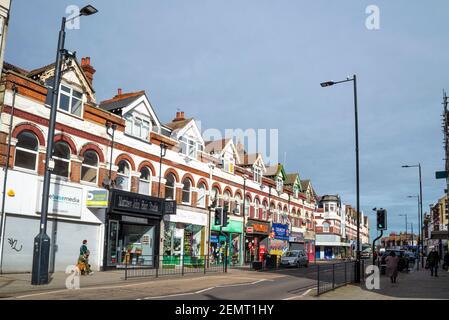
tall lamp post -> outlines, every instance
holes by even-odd
[[[404,168],[418,168],[419,170],[419,186],[420,190],[419,199],[419,223],[419,233],[420,235],[419,240],[421,248],[421,267],[424,268],[424,252],[422,235],[423,233],[423,216],[422,218],[423,212],[423,208],[422,201],[423,197],[422,192],[422,178],[421,169],[421,165],[420,163],[416,165],[405,165],[401,167]]]
[[[360,265],[361,261],[360,242],[360,200],[359,177],[359,148],[358,125],[358,115],[357,92],[357,78],[354,74],[352,78],[348,77],[346,80],[334,82],[335,81],[329,81],[321,83],[321,87],[328,87],[333,85],[353,81],[354,99],[354,104],[355,126],[355,140],[356,162],[356,192],[357,214],[357,242],[356,259],[355,282],[360,284]]]
[[[158,192],[158,198],[160,198],[161,181],[162,173],[162,159],[166,156],[166,152],[168,147],[165,143],[161,143],[160,146],[160,151],[159,168],[159,175]]]
[[[408,215],[406,214],[401,214],[398,216],[401,216],[405,217],[405,238],[408,244],[408,222],[407,218],[408,220]]]
[[[42,200],[40,224],[40,232],[34,239],[33,263],[32,268],[32,285],[44,285],[49,283],[49,275],[48,270],[49,264],[50,242],[50,237],[46,234],[49,196],[51,173],[54,166],[54,162],[52,158],[56,120],[59,91],[63,60],[68,57],[68,52],[64,49],[65,43],[65,27],[67,22],[78,18],[82,16],[88,16],[99,12],[93,6],[89,5],[82,8],[78,16],[72,18],[67,21],[65,16],[62,18],[61,29],[60,28],[56,57],[54,80],[52,90],[51,110],[50,114],[47,143],[44,179],[42,193]]]

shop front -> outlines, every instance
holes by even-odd
[[[315,233],[312,231],[306,231],[304,234],[304,242],[305,250],[308,256],[309,262],[314,262],[315,260]]]
[[[176,212],[176,204],[171,201],[118,190],[110,190],[108,209],[106,213],[105,251],[104,260],[104,269],[129,267],[138,265],[152,267],[155,263],[155,257],[159,255],[160,231],[160,223],[164,213],[169,214]]]
[[[246,226],[245,249],[245,263],[250,263],[254,261],[263,261],[263,256],[268,250],[268,240],[270,233],[270,224],[259,220],[248,219]]]
[[[293,226],[292,231],[289,236],[289,250],[301,250],[305,251],[306,250],[305,245],[304,233],[294,229],[298,229],[294,227]]]
[[[286,224],[272,223],[272,232],[270,236],[269,247],[269,255],[275,255],[279,257],[289,250],[289,226]]]
[[[221,229],[221,227],[214,224],[212,224],[210,240],[210,247],[209,256],[211,263],[222,263],[224,260],[225,248],[227,248],[228,263],[232,265],[240,265],[242,261],[242,244],[243,222],[239,220],[233,219],[233,217],[229,217],[229,221],[228,226]]]
[[[207,215],[201,211],[193,211],[189,208],[180,207],[177,208],[176,215],[168,215],[164,216],[164,237],[163,248],[164,264],[180,265],[182,260],[186,266],[187,265],[203,261],[205,255],[207,254],[205,245],[206,239]]]

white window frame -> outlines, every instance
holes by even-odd
[[[196,206],[201,208],[205,208],[206,206],[206,196],[207,192],[206,185],[203,183],[201,183],[198,188],[197,195],[197,199]],[[201,196],[202,194],[202,198]],[[201,191],[202,190],[204,191]]]
[[[276,188],[278,192],[282,192],[283,190],[283,180],[281,176],[278,176],[276,180]]]
[[[132,114],[128,114],[124,116],[126,122],[125,133],[141,140],[148,142],[150,134],[153,130],[153,125],[150,119],[146,117],[139,115]],[[138,127],[140,131],[138,135],[137,130]],[[147,132],[145,135],[144,133],[146,128]],[[139,126],[136,125],[140,122]]]
[[[52,159],[60,161],[67,162],[68,164],[68,174],[66,178],[66,176],[62,176],[55,174],[54,175],[64,179],[70,179],[71,173],[71,158],[70,160],[71,155],[71,151],[70,147],[67,142],[61,141],[59,141],[54,144],[55,145],[60,142],[61,143],[65,143],[69,151],[69,159],[65,159],[63,158],[57,157],[52,154]]]
[[[121,189],[119,190],[130,191],[131,187],[131,166],[129,162],[125,160],[121,160],[119,163],[123,161],[128,165],[129,172],[128,177],[126,174],[120,173],[117,169],[117,176],[121,176],[122,177],[127,178],[127,188],[125,189]]]
[[[255,183],[262,184],[262,168],[258,166],[254,166],[253,171],[254,179],[253,179]]]
[[[98,183],[99,167],[99,163],[100,161],[99,156],[97,152],[91,149],[87,150],[86,149],[86,153],[88,151],[94,152],[97,158],[97,166],[95,166],[84,164],[84,159],[83,162],[81,164],[80,181],[81,181],[84,183],[95,185],[99,184]],[[86,167],[90,169],[95,169],[96,171],[96,177],[95,182],[91,182],[83,180],[82,179],[82,173],[83,167]]]
[[[323,232],[325,233],[329,233],[330,231],[330,224],[326,222],[324,222],[323,225]]]
[[[192,192],[193,182],[189,179],[185,179],[183,183],[182,183],[183,185],[181,194],[181,198],[182,204],[187,205],[191,205],[192,196]],[[184,183],[186,182],[189,181],[190,183],[190,188],[188,192],[188,196],[189,196],[188,202],[185,202],[184,199],[184,194],[187,193],[184,189]]]
[[[180,149],[180,153],[187,157],[191,159],[196,159],[197,152],[199,144],[194,140],[190,138],[182,137],[179,139],[179,143],[181,147]]]
[[[249,196],[246,196],[245,202],[244,213],[245,216],[248,217],[250,216],[251,202],[251,200]],[[247,212],[246,210],[247,207]]]
[[[27,131],[31,133],[32,133],[37,142],[38,150],[36,151],[24,148],[18,147],[17,146],[15,147],[14,158],[14,168],[18,168],[21,170],[27,171],[30,172],[37,172],[37,167],[39,156],[39,141],[37,137],[32,131]],[[31,153],[36,155],[36,161],[35,159],[34,169],[30,169],[21,167],[20,166],[16,166],[16,161],[17,157],[16,152],[19,151],[23,151],[21,152]],[[20,137],[20,134],[24,133],[24,131],[22,131],[19,135]]]
[[[138,193],[143,195],[147,195],[151,196],[152,192],[151,188],[151,184],[152,176],[151,171],[147,166],[143,166],[140,172],[141,175],[141,171],[145,169],[148,170],[149,174],[149,178],[148,180],[144,179],[143,180],[140,175],[139,179],[139,188]],[[141,185],[143,184],[147,184],[149,192],[147,193],[142,193],[141,189]]]
[[[58,107],[58,111],[60,111],[71,115],[77,117],[83,117],[84,103],[83,104],[84,98],[84,93],[80,91],[79,91],[68,85],[64,84],[61,83],[59,88]],[[72,111],[72,100],[74,99],[80,101],[81,103],[80,115],[74,114]],[[60,95],[63,95],[69,98],[69,110],[67,111],[63,109],[61,109],[60,105],[61,99]],[[75,97],[73,93],[74,92],[76,92],[81,94],[81,98]],[[67,92],[61,89],[64,87],[70,90],[70,93]]]

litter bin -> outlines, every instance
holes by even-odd
[[[253,261],[252,264],[252,268],[255,270],[261,270],[262,268],[262,262],[260,261]]]
[[[269,268],[276,268],[277,266],[277,255],[267,255],[266,258],[266,267]]]

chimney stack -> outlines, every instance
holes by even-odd
[[[118,91],[117,96],[121,96],[122,94],[122,89],[120,88],[118,88]]]
[[[91,65],[90,63],[91,63],[90,57],[86,57],[81,59],[81,67],[88,80],[91,85],[93,84],[93,77],[96,71]]]
[[[181,121],[185,120],[184,112],[179,112],[179,110],[176,114],[176,116],[174,120],[173,118],[173,122]]]

